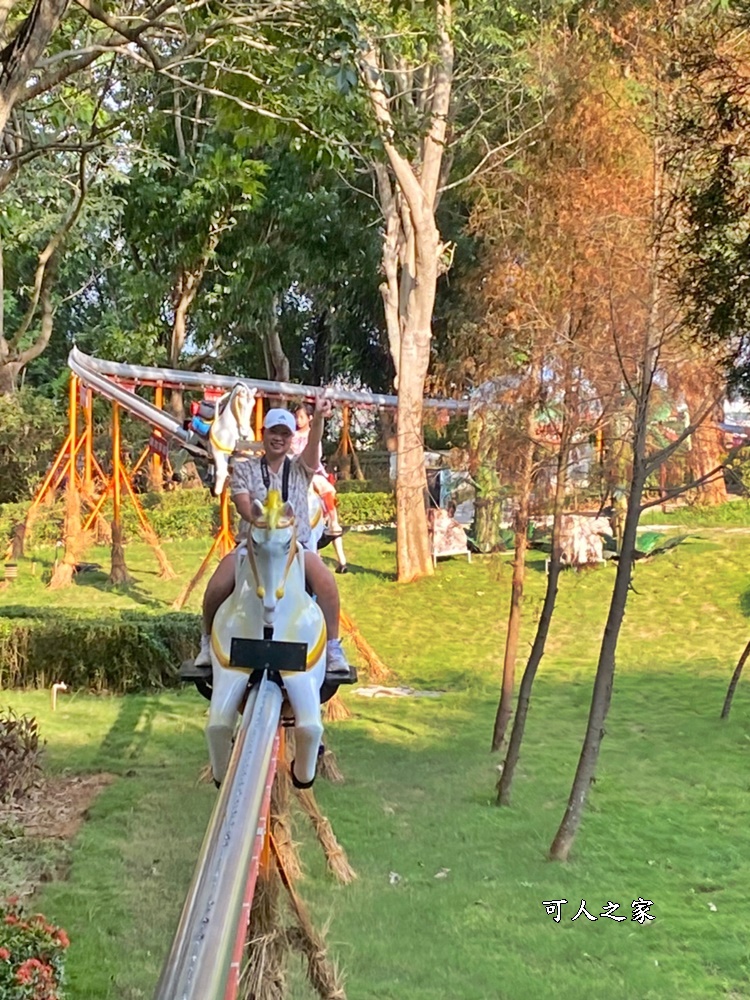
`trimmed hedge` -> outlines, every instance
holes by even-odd
[[[197,652],[201,627],[199,615],[183,613],[151,614],[139,611],[79,612],[54,608],[10,607],[0,609],[0,689],[19,688],[47,688],[57,682],[64,682],[69,688],[117,694],[155,690],[179,684],[177,673],[180,663]]]
[[[391,493],[359,493],[353,492],[343,494],[338,496],[338,506],[339,518],[343,526],[369,524],[390,524],[396,519],[396,509],[395,496]]]
[[[335,485],[336,490],[339,497],[345,494],[356,493],[393,493],[394,485],[387,479],[356,480],[358,479],[338,480]]]
[[[219,503],[207,490],[177,490],[172,492],[143,494],[139,498],[156,533],[163,540],[174,539],[207,538],[217,531],[219,520]],[[339,495],[339,515],[343,525],[391,523],[395,518],[395,499],[392,493],[345,492]],[[60,500],[52,506],[40,508],[33,523],[31,533],[32,545],[54,545],[62,535],[64,515],[64,501]],[[9,538],[15,524],[24,521],[30,502],[0,505],[0,547],[3,540]],[[126,540],[138,538],[138,520],[131,503],[125,502],[123,506],[123,527]],[[107,503],[102,512],[106,520],[111,519],[111,504]]]

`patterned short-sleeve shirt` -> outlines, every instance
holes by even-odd
[[[290,469],[288,485],[288,499],[295,513],[298,540],[304,547],[308,547],[311,533],[308,494],[313,473],[304,465],[300,457],[290,458]],[[231,496],[244,493],[249,494],[251,498],[264,502],[268,492],[262,475],[260,458],[251,458],[246,460],[235,462],[232,477]],[[269,489],[277,489],[281,494],[283,483],[283,462],[276,473],[269,468]],[[240,537],[245,540],[248,530],[248,523],[242,520],[240,530]]]

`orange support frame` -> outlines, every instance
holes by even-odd
[[[161,455],[154,451],[151,455],[150,466],[151,464],[150,475],[152,487],[161,489],[163,481],[163,460]],[[162,383],[158,383],[155,387],[154,404],[159,410],[163,410],[163,387]],[[156,437],[163,438],[162,432],[156,427],[153,432]]]
[[[231,527],[231,519],[229,503],[229,487],[225,486],[220,499],[220,515],[221,521],[219,529],[213,540],[211,547],[194,576],[187,586],[173,603],[172,607],[177,610],[181,610],[194,589],[203,577],[207,570],[214,556],[218,554],[219,558],[223,558],[235,548],[235,540]]]

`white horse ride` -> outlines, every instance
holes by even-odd
[[[326,627],[321,610],[305,590],[304,552],[297,543],[294,515],[291,505],[283,501],[278,491],[270,490],[265,506],[255,499],[246,550],[242,545],[235,553],[235,588],[233,594],[221,605],[214,622],[211,640],[213,687],[206,733],[214,778],[220,782],[227,771],[237,716],[248,684],[248,671],[230,666],[229,656],[232,638],[263,639],[272,628],[274,640],[303,643],[307,646],[306,670],[302,672],[281,672],[284,688],[295,719],[296,754],[292,774],[295,785],[304,786],[314,780],[319,748],[323,731],[320,714],[320,691],[326,668]]]
[[[208,450],[214,463],[215,471],[214,495],[221,496],[228,474],[228,462],[240,441],[254,442],[255,438],[252,428],[252,417],[255,401],[256,391],[241,383],[237,383],[230,392],[220,398],[216,406],[216,415],[211,423],[208,440]]]

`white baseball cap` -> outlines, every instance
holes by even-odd
[[[277,426],[284,426],[293,433],[296,431],[296,422],[294,417],[290,411],[280,408],[272,408],[266,413],[263,424],[263,429],[270,429]]]

